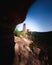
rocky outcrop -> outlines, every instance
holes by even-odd
[[[35,0],[0,0],[0,65],[11,65],[13,61],[14,55],[15,55],[14,52],[14,47],[15,43],[14,42],[13,32],[15,28],[16,25],[24,21],[26,17],[26,13],[27,15],[28,10],[31,5]]]
[[[21,38],[21,37],[14,37],[15,38],[15,47],[14,48],[15,48],[15,58],[14,58],[14,62],[13,65],[40,65],[40,62],[38,58],[38,54],[35,54],[35,53],[39,53],[38,48],[37,48],[34,50],[35,51],[35,53],[33,53],[29,46],[31,44],[31,40],[28,39],[23,37]],[[18,39],[19,39],[19,42]],[[20,38],[20,39],[19,38]]]

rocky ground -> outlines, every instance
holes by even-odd
[[[15,37],[14,42],[15,40],[15,56],[13,65],[41,65],[40,62],[39,58],[38,60],[38,55],[40,51],[40,49],[39,48],[35,48],[37,49],[35,50],[37,54],[34,54],[29,47],[29,45],[32,41],[22,37],[18,38],[20,37]],[[44,63],[43,65],[45,65]]]

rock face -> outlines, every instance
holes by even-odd
[[[12,64],[15,53],[14,55],[14,45],[15,45],[14,41],[13,32],[15,28],[16,25],[24,21],[26,17],[26,15],[30,6],[35,0],[0,0],[0,65],[11,65]]]
[[[31,41],[29,39],[21,37],[23,38],[20,37],[20,40],[19,37],[15,37],[15,48],[14,46],[15,50],[15,56],[13,65],[40,65],[40,62],[38,58],[38,54],[33,53],[29,46],[31,43]],[[19,42],[18,40],[19,38]],[[36,53],[39,51],[35,50],[38,51]]]

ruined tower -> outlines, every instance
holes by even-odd
[[[26,32],[26,24],[24,22],[23,27],[23,32]]]

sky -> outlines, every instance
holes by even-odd
[[[30,8],[27,14],[25,21],[22,23],[16,26],[16,27],[18,30],[22,30],[23,26],[24,23],[26,23],[26,28],[31,30],[32,31],[43,32],[52,31],[52,0],[37,0],[36,3],[33,4]]]

